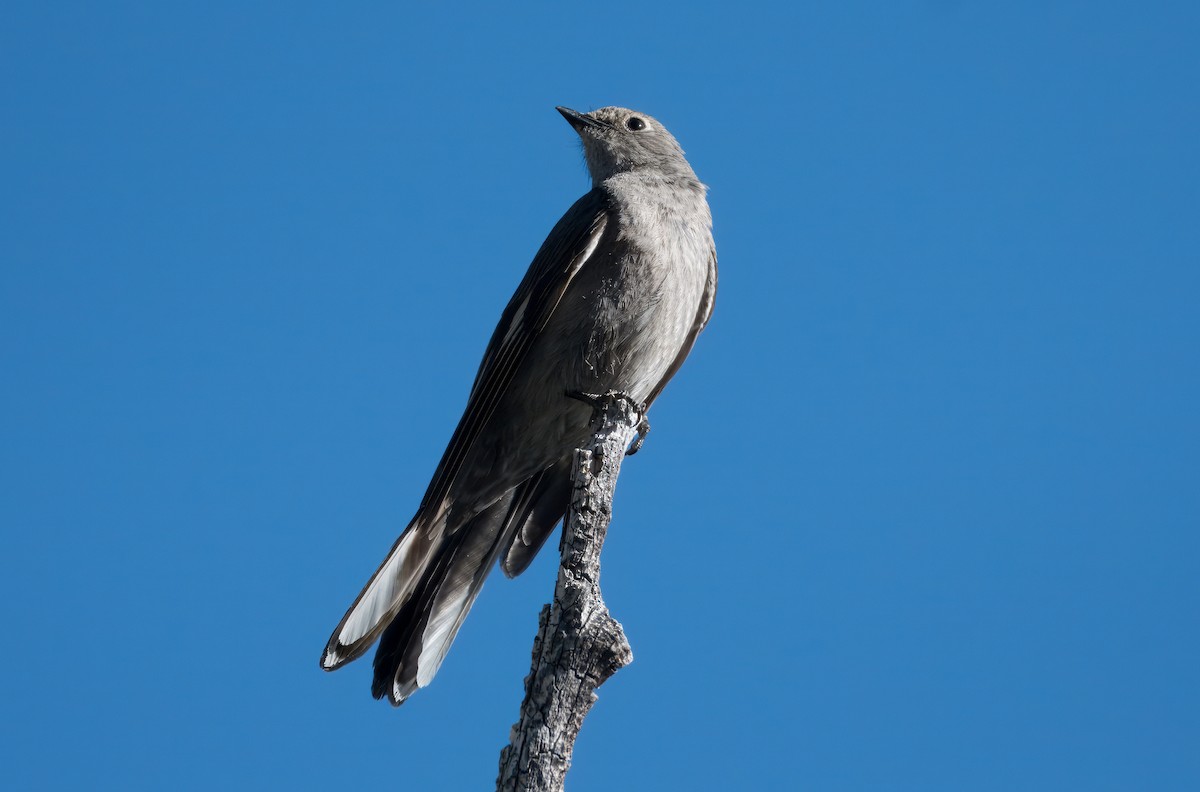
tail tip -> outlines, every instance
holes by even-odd
[[[372,694],[375,699],[386,699],[395,707],[399,707],[415,692],[422,687],[413,679],[380,675],[376,675],[372,685]]]
[[[345,664],[350,658],[343,653],[344,648],[339,643],[331,642],[325,649],[322,655],[320,663],[321,668],[326,671],[333,671]]]

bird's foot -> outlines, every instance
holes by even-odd
[[[631,397],[623,393],[612,391],[602,394],[587,393],[579,390],[567,390],[566,395],[570,398],[578,400],[592,407],[594,411],[593,420],[595,415],[604,411],[612,404],[619,401],[624,402],[631,412],[635,413],[639,418],[636,428],[637,434],[634,440],[626,451],[626,455],[631,456],[639,451],[650,429],[650,425],[646,417],[647,404],[635,402]]]

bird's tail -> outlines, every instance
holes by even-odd
[[[430,525],[422,513],[418,514],[400,536],[383,562],[359,594],[334,631],[325,648],[321,662],[322,668],[332,671],[360,657],[413,597],[445,541],[445,514],[439,515],[438,525]]]
[[[543,488],[541,474],[510,491],[466,523],[447,530],[444,514],[431,524],[420,512],[404,532],[337,627],[326,646],[321,665],[332,671],[361,656],[380,635],[372,690],[376,698],[388,697],[396,706],[433,679],[492,566],[511,545],[523,525],[534,515]]]
[[[474,518],[450,537],[429,564],[411,596],[383,632],[374,662],[373,695],[378,698],[386,697],[397,706],[419,688],[427,686],[439,669],[455,637],[497,558],[510,543],[516,527],[510,523],[509,496]]]
[[[451,533],[422,524],[420,513],[406,529],[334,631],[326,647],[321,664],[325,670],[334,670],[364,654],[381,634],[382,638],[376,655],[373,693],[377,699],[386,695],[397,705],[433,678],[500,551],[510,543],[514,529],[508,527],[510,494]]]

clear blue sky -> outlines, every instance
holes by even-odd
[[[570,789],[1194,790],[1200,788],[1200,100],[1200,12],[1195,4],[927,2],[893,4],[593,4],[453,9],[207,3],[9,4],[0,25],[0,366],[0,598],[6,635],[0,763],[10,788],[486,790],[517,711],[538,609],[551,592],[555,560],[545,554],[521,580],[491,579],[435,683],[398,711],[369,698],[369,662],[327,676],[317,662],[328,633],[415,508],[461,409],[489,332],[546,231],[588,184],[574,134],[552,108],[622,104],[656,115],[676,134],[711,193],[722,278],[714,321],[657,407],[647,448],[625,467],[604,562],[604,592],[634,645],[635,662],[606,685],[579,741]]]

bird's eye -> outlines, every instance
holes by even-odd
[[[646,127],[645,121],[639,117],[633,116],[626,121],[626,127],[632,131],[640,131]]]

